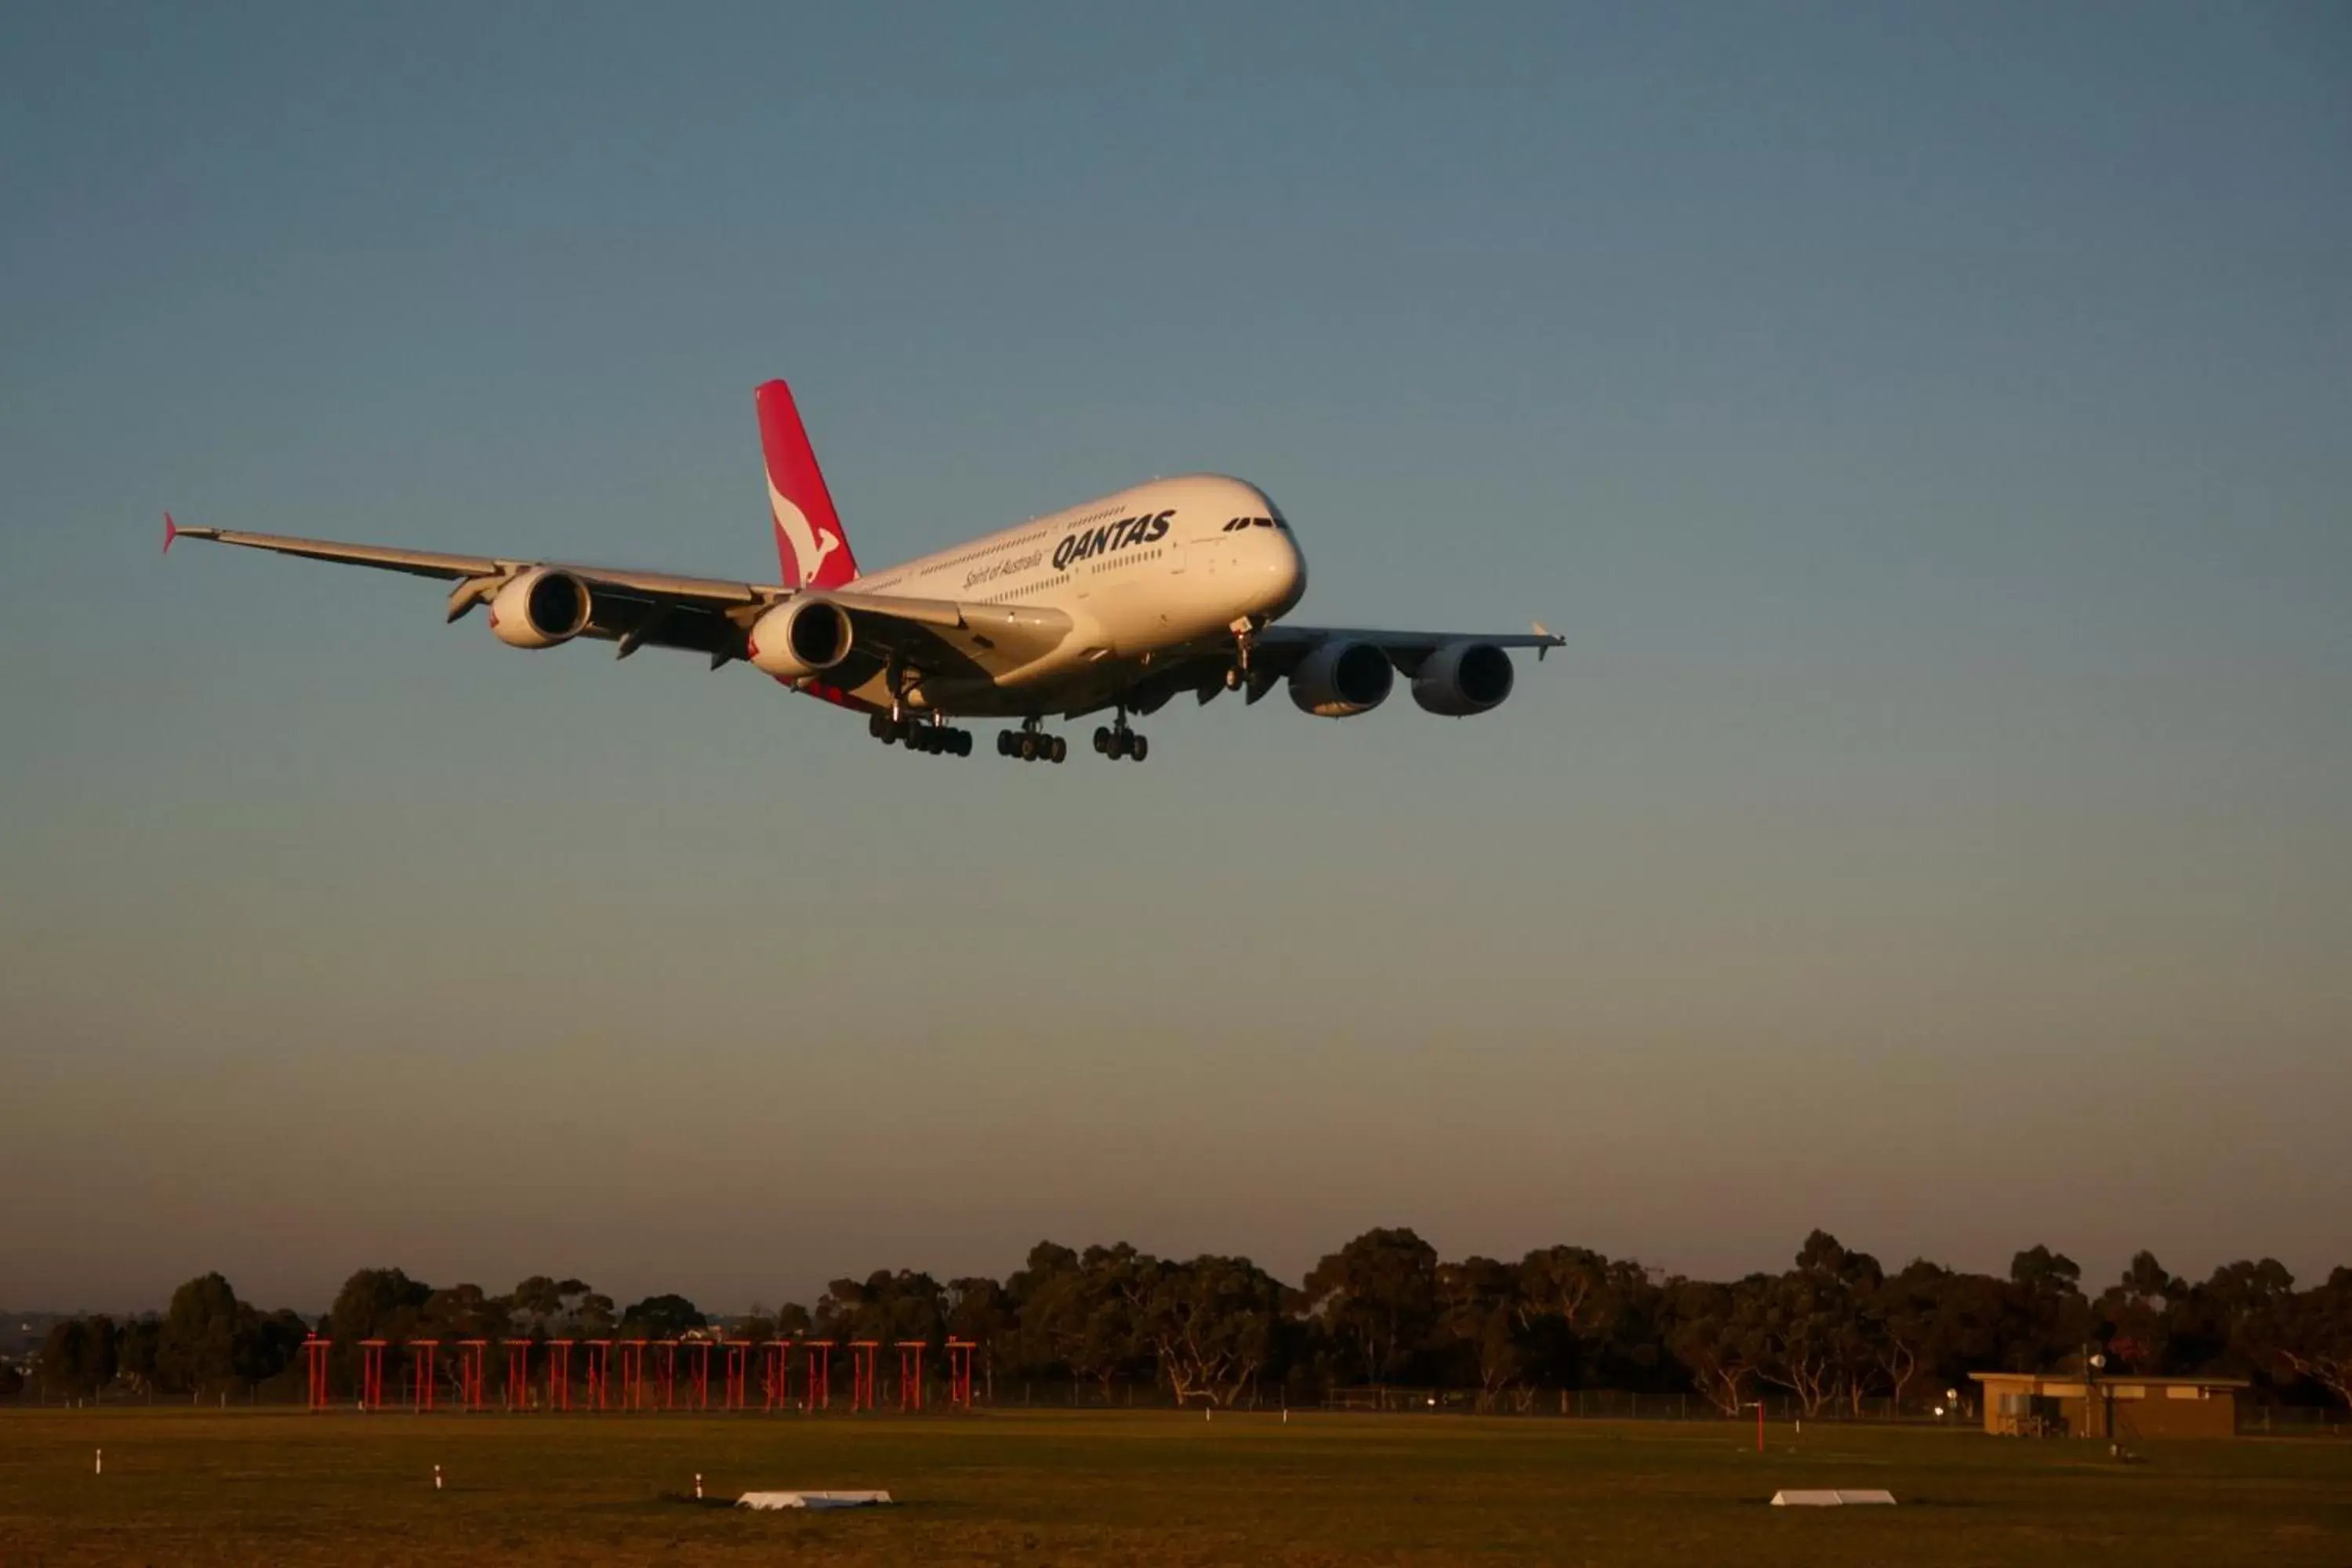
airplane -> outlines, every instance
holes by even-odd
[[[1491,710],[1513,692],[1512,647],[1546,651],[1565,642],[1538,623],[1530,634],[1487,635],[1370,630],[1282,625],[1305,591],[1307,571],[1288,519],[1259,488],[1210,473],[1156,479],[870,574],[860,572],[787,384],[774,379],[754,392],[782,582],[766,584],[331,542],[177,524],[165,513],[164,552],[182,537],[450,581],[448,622],[487,603],[492,633],[509,647],[543,650],[583,637],[613,642],[619,658],[649,646],[701,652],[713,668],[744,662],[789,688],[866,715],[871,736],[922,754],[970,756],[973,739],[959,719],[1017,720],[996,738],[1000,756],[1062,763],[1068,743],[1045,724],[1110,710],[1114,721],[1094,731],[1094,751],[1111,760],[1144,761],[1150,742],[1129,722],[1189,691],[1202,704],[1231,689],[1253,704],[1281,680],[1300,710],[1334,719],[1365,713],[1387,700],[1400,673],[1424,710],[1458,717]]]

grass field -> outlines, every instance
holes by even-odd
[[[536,1417],[31,1411],[0,1414],[0,1564],[376,1563],[1098,1563],[1150,1564],[1514,1562],[1774,1565],[2094,1563],[2137,1567],[2237,1563],[2352,1564],[2352,1442],[2319,1438],[2151,1445],[2138,1463],[2116,1464],[2100,1446],[1908,1428],[1776,1428],[1759,1457],[1750,1429],[1735,1425],[1306,1415],[1202,1418],[1171,1414],[989,1414],[957,1419]],[[810,1515],[756,1514],[688,1501],[698,1469],[714,1498],[752,1488],[888,1488],[904,1502],[895,1510]],[[1773,1510],[1762,1504],[1778,1487],[1892,1489],[1897,1509]]]

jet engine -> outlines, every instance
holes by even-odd
[[[765,612],[751,628],[747,657],[754,666],[769,675],[790,681],[806,679],[834,668],[848,657],[853,644],[853,625],[847,613],[837,605],[818,598],[797,597]]]
[[[570,640],[588,626],[592,612],[591,595],[585,584],[576,576],[556,568],[534,567],[512,578],[500,588],[491,601],[490,624],[495,636],[511,647],[534,649],[550,647]]]
[[[1424,659],[1412,682],[1412,697],[1426,711],[1447,716],[1465,716],[1486,711],[1501,704],[1513,690],[1515,676],[1512,659],[1504,649],[1492,644],[1467,641],[1447,644]]]
[[[1335,639],[1319,644],[1294,670],[1288,683],[1291,699],[1299,709],[1313,715],[1338,718],[1361,713],[1380,705],[1391,692],[1394,672],[1386,654],[1376,645],[1369,642]]]

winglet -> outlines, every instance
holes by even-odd
[[[163,514],[164,529],[163,553],[168,554],[172,545],[178,535],[178,531],[170,513],[166,510]]]
[[[1548,627],[1540,621],[1531,622],[1533,634],[1547,640],[1537,647],[1538,662],[1542,662],[1551,647],[1564,646],[1566,640],[1564,637],[1550,633]]]

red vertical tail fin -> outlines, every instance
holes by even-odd
[[[845,585],[859,575],[856,564],[789,388],[782,380],[773,380],[758,386],[755,395],[767,479],[769,500],[783,582],[793,587],[832,588]]]

